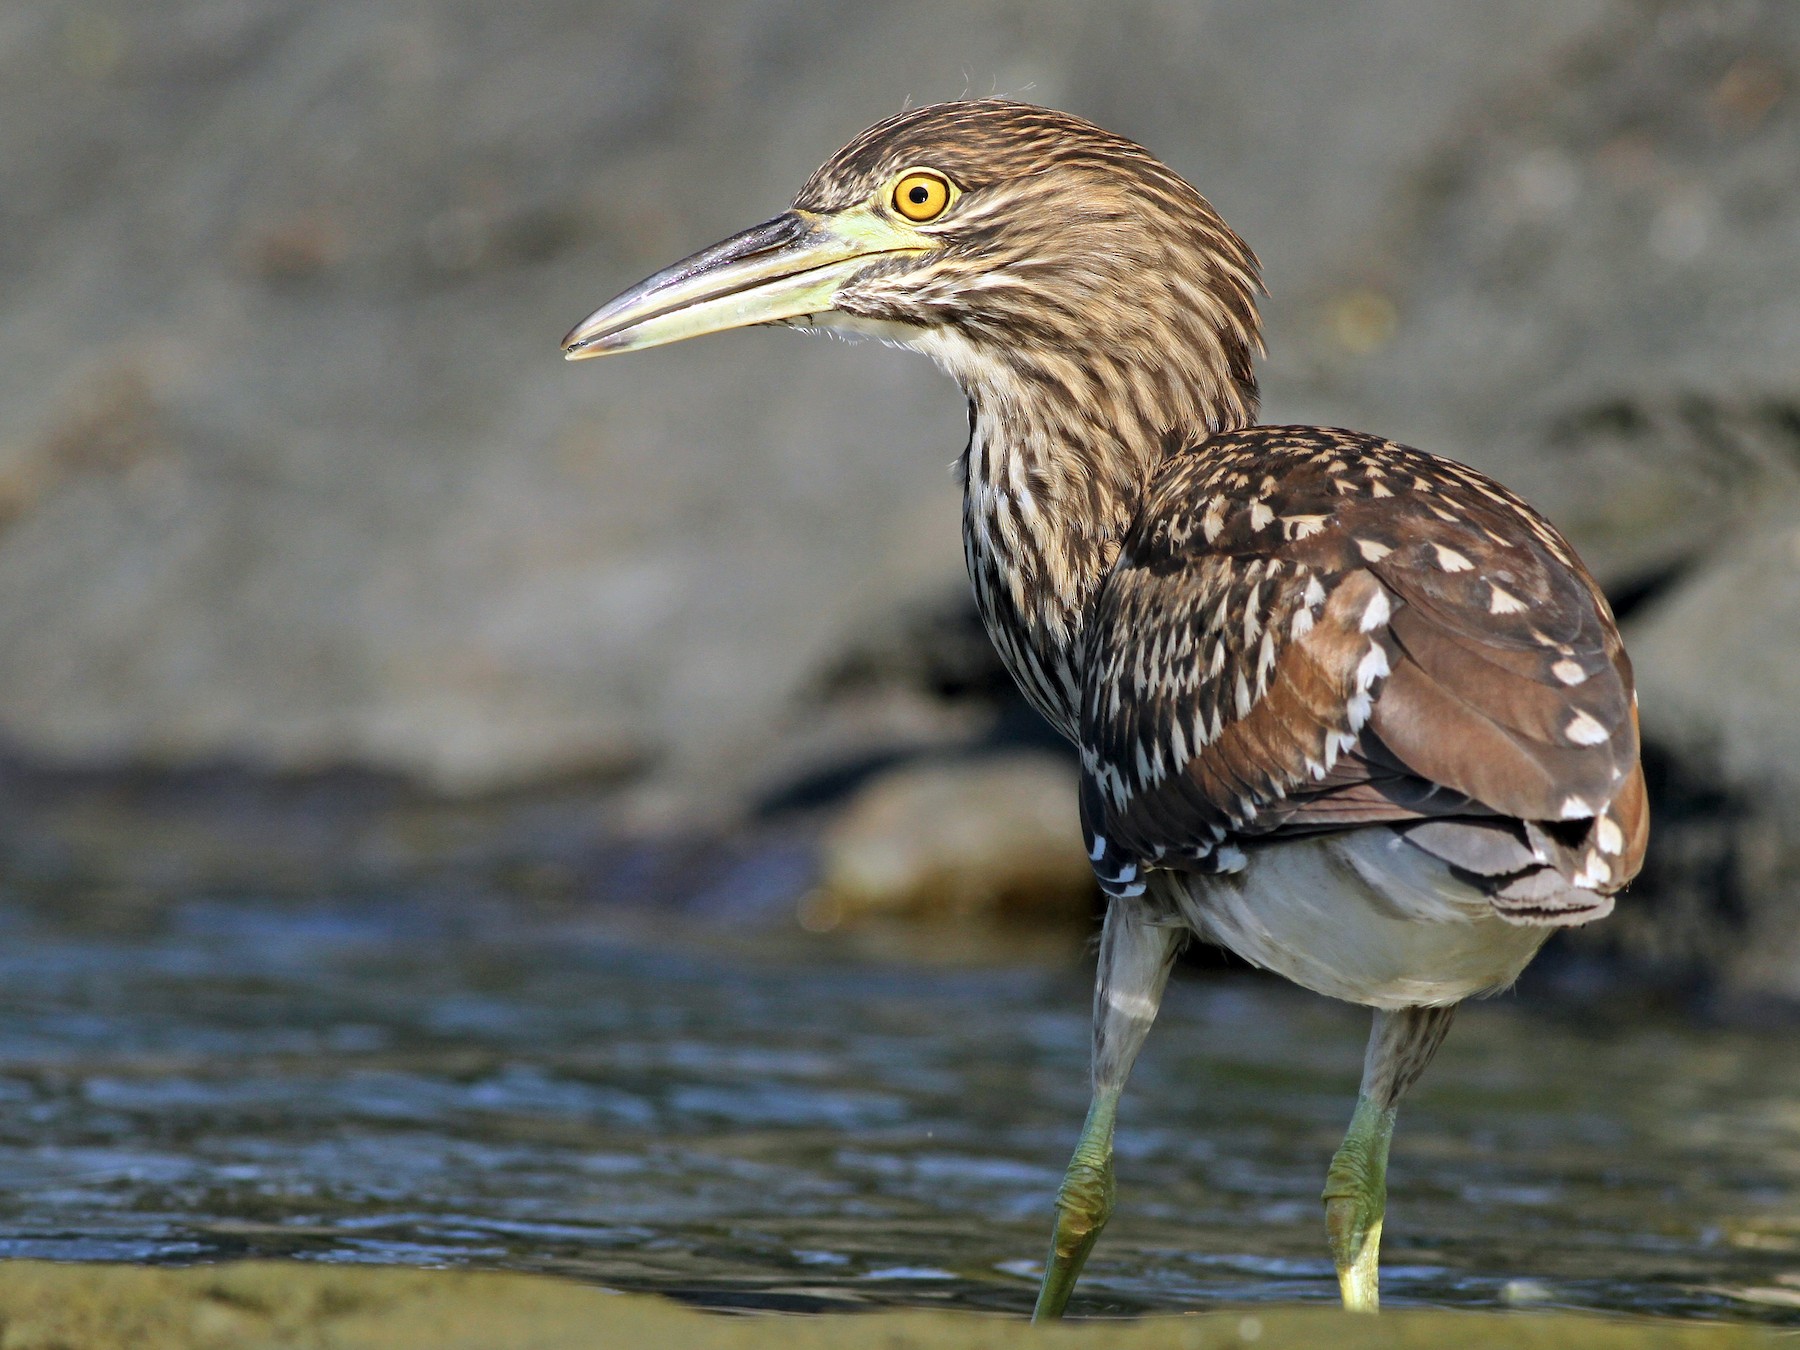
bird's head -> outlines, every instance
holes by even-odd
[[[1256,258],[1194,189],[1140,146],[1067,114],[1007,101],[979,99],[904,111],[864,132],[813,174],[786,212],[685,259],[629,289],[581,322],[563,341],[569,360],[635,350],[722,330],[767,323],[873,334],[930,354],[971,392],[1005,397],[1052,385],[1143,408],[1146,418],[1213,428],[1253,421],[1257,393],[1250,360],[1260,348],[1256,296],[1260,288]]]

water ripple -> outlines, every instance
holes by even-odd
[[[868,965],[816,944],[759,956],[625,939],[598,915],[545,916],[456,903],[359,898],[306,903],[219,899],[183,905],[132,934],[82,932],[16,906],[0,913],[0,1256],[183,1263],[242,1256],[547,1270],[733,1306],[812,1307],[916,1302],[1018,1311],[1029,1307],[1059,1173],[1086,1106],[1086,977],[1080,969],[928,970]],[[1800,1286],[1800,1046],[1788,1038],[1650,1025],[1564,1024],[1502,1005],[1470,1009],[1407,1107],[1395,1145],[1385,1279],[1392,1302],[1520,1303],[1800,1322],[1800,1311],[1765,1293]],[[1088,1307],[1130,1311],[1335,1296],[1316,1195],[1354,1098],[1365,1016],[1256,979],[1178,979],[1126,1100],[1119,1131],[1119,1209],[1081,1287]]]

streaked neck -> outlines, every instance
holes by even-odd
[[[1254,388],[1223,406],[1205,404],[1195,388],[1154,372],[1137,374],[1061,358],[982,360],[957,338],[942,338],[924,348],[956,376],[970,399],[970,440],[963,460],[965,557],[980,612],[996,647],[1029,700],[1066,736],[1076,737],[1083,637],[1090,605],[1142,505],[1149,482],[1171,443],[1186,444],[1254,420]]]

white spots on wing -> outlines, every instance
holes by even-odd
[[[1213,543],[1223,529],[1224,519],[1224,504],[1221,498],[1213,497],[1209,502],[1201,521],[1201,527],[1207,543]]]
[[[1259,500],[1252,503],[1250,511],[1250,522],[1252,530],[1260,530],[1268,526],[1274,520],[1274,512],[1263,502]]]
[[[1093,776],[1096,785],[1106,796],[1116,811],[1123,808],[1130,795],[1116,766],[1110,763],[1100,764]]]
[[[1528,607],[1522,600],[1496,585],[1490,583],[1491,594],[1489,608],[1489,612],[1496,615],[1522,612]]]
[[[1565,726],[1564,731],[1569,740],[1578,745],[1597,745],[1609,740],[1609,735],[1605,727],[1587,712],[1581,711],[1576,713]]]
[[[1233,873],[1243,870],[1247,863],[1247,856],[1240,848],[1225,843],[1216,848],[1213,855],[1216,866],[1220,872]]]
[[[1322,531],[1327,516],[1320,514],[1307,514],[1303,515],[1286,516],[1282,518],[1286,536],[1291,540],[1302,540]]]
[[[1392,491],[1379,481],[1371,477],[1369,484],[1369,495],[1373,498],[1389,498],[1393,496]]]
[[[1378,562],[1389,555],[1391,548],[1375,540],[1358,538],[1356,544],[1359,552],[1364,559],[1369,562]]]
[[[1466,483],[1491,501],[1510,510],[1515,509],[1512,501],[1487,480],[1480,476],[1466,473],[1463,477]]]
[[[1588,678],[1587,673],[1580,663],[1572,659],[1565,658],[1554,663],[1551,669],[1556,678],[1567,686],[1578,686]]]
[[[1291,625],[1291,633],[1293,638],[1298,639],[1305,637],[1311,632],[1314,626],[1314,617],[1309,609],[1303,607],[1297,609],[1294,614]]]
[[[1355,672],[1355,691],[1345,707],[1350,727],[1353,731],[1360,730],[1366,723],[1372,711],[1372,689],[1375,683],[1390,673],[1389,662],[1384,648],[1377,642],[1371,642],[1369,650],[1359,662]]]
[[[1434,547],[1438,564],[1446,573],[1456,573],[1472,570],[1474,565],[1466,556],[1455,550],[1438,543]]]
[[[1359,630],[1368,633],[1388,622],[1391,615],[1391,606],[1385,589],[1377,588],[1359,620]]]
[[[1178,770],[1185,766],[1192,758],[1182,722],[1178,716],[1172,722],[1170,733],[1171,747],[1171,757],[1174,768]]]
[[[1259,694],[1267,690],[1270,676],[1273,670],[1277,655],[1274,639],[1274,635],[1271,631],[1265,633],[1259,648],[1257,664],[1257,680]]]
[[[1598,822],[1596,828],[1596,837],[1600,848],[1605,852],[1616,856],[1622,852],[1624,840],[1621,828],[1610,816],[1602,816]]]
[[[1128,897],[1142,893],[1145,888],[1143,882],[1138,879],[1140,870],[1136,861],[1127,860],[1120,863],[1115,873],[1108,875],[1096,864],[1095,875],[1105,890],[1114,895]]]
[[[1247,716],[1253,705],[1253,699],[1244,675],[1240,672],[1237,676],[1235,684],[1235,695],[1237,716],[1241,718]]]
[[[1303,596],[1304,603],[1309,607],[1316,608],[1323,604],[1326,598],[1326,591],[1316,574],[1309,577]]]
[[[1571,795],[1565,798],[1561,806],[1561,819],[1567,820],[1591,818],[1595,812],[1589,803],[1579,796]]]
[[[1210,656],[1207,674],[1208,679],[1216,679],[1222,671],[1226,660],[1226,652],[1224,644],[1224,640],[1221,636],[1215,640]]]
[[[1585,868],[1571,879],[1574,885],[1585,888],[1594,888],[1608,883],[1612,876],[1611,868],[1597,852],[1591,852],[1587,855]]]
[[[1090,861],[1099,861],[1106,852],[1107,842],[1104,836],[1096,835],[1088,856]]]
[[[1386,677],[1390,672],[1390,666],[1385,650],[1380,643],[1371,643],[1369,650],[1358,664],[1355,675],[1358,690],[1365,691],[1378,679]]]

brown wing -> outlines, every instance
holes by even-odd
[[[1484,879],[1502,913],[1529,922],[1570,922],[1595,917],[1640,865],[1647,827],[1630,668],[1603,597],[1562,538],[1527,505],[1472,469],[1353,432],[1261,426],[1211,439],[1169,459],[1100,594],[1085,653],[1082,722],[1084,818],[1097,873],[1114,892],[1129,894],[1147,865],[1226,870],[1242,865],[1244,844],[1286,833],[1394,822],[1419,846]]]

